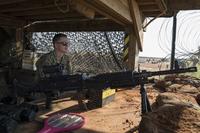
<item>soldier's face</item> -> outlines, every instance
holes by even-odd
[[[69,44],[69,40],[65,37],[61,37],[56,43],[55,41],[55,49],[59,52],[63,53],[67,53],[68,51]]]

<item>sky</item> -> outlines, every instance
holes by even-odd
[[[162,57],[166,56],[166,53],[163,52],[161,48],[160,48],[158,43],[159,31],[163,22],[166,19],[158,19],[154,20],[146,29],[146,32],[144,32],[143,45],[143,51],[139,54],[140,56],[155,57]]]
[[[172,28],[173,18],[171,17],[169,18],[158,18],[153,21],[145,30],[147,31],[145,32],[144,33],[143,48],[143,52],[140,52],[139,56],[156,57],[165,57],[170,54],[171,50],[172,36]],[[182,57],[183,55],[187,55],[190,53],[194,53],[200,45],[200,10],[194,10],[192,11],[181,11],[177,14],[177,18],[176,47],[177,57]]]

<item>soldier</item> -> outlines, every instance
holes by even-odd
[[[64,66],[64,74],[70,74],[71,72],[71,64],[69,60],[69,56],[67,55],[69,46],[69,41],[66,35],[61,33],[57,34],[53,37],[53,44],[54,50],[40,57],[41,58],[37,61],[36,65],[39,79],[45,76],[43,72],[43,67],[46,66],[50,66],[59,64]]]
[[[53,38],[53,44],[54,50],[46,54],[45,54],[37,61],[36,65],[39,79],[45,77],[44,73],[43,72],[43,67],[46,66],[50,66],[60,64],[64,65],[64,74],[70,74],[72,73],[70,59],[69,61],[69,56],[67,55],[69,46],[69,41],[66,35],[59,33],[61,34],[56,34]],[[76,95],[79,105],[82,108],[87,109],[87,108],[84,102],[83,103],[84,96],[83,92],[79,91],[78,91]],[[56,87],[54,92],[53,90],[53,94],[49,93],[51,94],[47,94],[47,98],[51,98],[53,95],[54,99],[56,94],[57,99],[60,95],[59,91],[56,91]],[[46,103],[47,107],[45,108],[51,108],[50,105],[52,103]],[[47,102],[49,101],[51,100],[47,100]]]
[[[70,62],[68,54],[67,56],[69,45],[69,41],[66,35],[61,33],[57,34],[53,37],[53,44],[54,50],[48,53],[41,56],[39,60],[38,60],[36,64],[37,70],[37,80],[39,80],[42,78],[46,77],[48,75],[45,75],[43,70],[44,66],[49,66],[60,65],[64,66],[63,70],[63,74],[70,74],[71,72],[71,67]],[[56,99],[60,97],[60,91],[56,90],[56,87],[55,90],[53,90],[50,92],[46,94],[47,98],[46,103],[46,108],[51,108],[51,100],[52,98]]]

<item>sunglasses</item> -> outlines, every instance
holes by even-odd
[[[69,43],[67,42],[55,42],[62,45],[63,46],[68,46]]]

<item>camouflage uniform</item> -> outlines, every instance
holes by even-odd
[[[48,53],[41,56],[39,60],[37,61],[36,65],[38,74],[38,78],[40,78],[44,77],[43,69],[42,71],[43,66],[47,66],[59,64],[63,64],[64,65],[64,69],[63,73],[66,74],[71,74],[71,65],[70,61],[69,56],[65,55],[62,57],[60,62],[58,63],[56,58],[56,54],[55,51],[52,51]]]
[[[58,64],[56,57],[55,51],[51,51],[50,53],[45,54],[41,57],[40,58],[37,62],[36,64],[38,75],[37,73],[38,77],[37,75],[37,80],[45,76],[42,70],[43,66],[54,65]],[[64,65],[64,74],[72,74],[71,64],[70,61],[69,56],[65,55],[64,55],[59,63]],[[85,95],[82,91],[78,90],[76,94],[77,96],[78,103],[81,108],[88,110],[87,107],[86,103],[82,100],[85,98]],[[46,97],[51,97],[52,94],[51,93],[46,95],[51,95]],[[55,94],[58,92],[55,90],[57,92],[53,92],[53,94]],[[49,106],[51,105],[47,105]],[[48,108],[50,107],[46,107]]]

